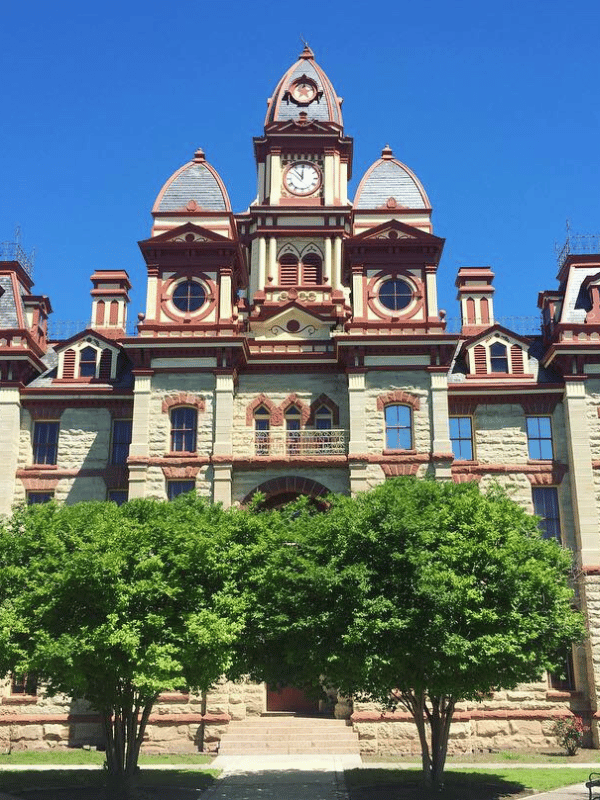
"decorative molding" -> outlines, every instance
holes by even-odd
[[[204,412],[205,408],[205,401],[203,397],[187,392],[181,392],[174,395],[170,395],[164,398],[162,405],[162,409],[163,413],[168,413],[172,407],[187,406],[197,407],[198,412]]]
[[[300,410],[301,424],[304,427],[307,423],[310,416],[310,407],[305,404],[297,395],[296,393],[292,393],[279,405],[284,418],[287,411],[291,406],[295,406]]]
[[[276,496],[280,494],[290,494],[295,493],[312,497],[324,497],[329,494],[331,490],[314,480],[307,478],[296,476],[283,476],[266,481],[249,492],[242,501],[242,505],[249,503],[255,493],[259,492],[265,495],[267,498]]]
[[[192,465],[184,466],[169,466],[161,465],[162,471],[166,479],[187,479],[196,478],[200,468],[199,466],[190,466]]]
[[[314,426],[315,424],[315,416],[316,412],[320,407],[324,406],[329,409],[332,415],[332,427],[339,427],[339,406],[330,398],[326,394],[322,394],[310,404],[310,413],[307,424]]]
[[[416,411],[420,410],[420,399],[417,395],[401,390],[396,390],[385,394],[379,395],[377,399],[377,411],[383,411],[386,406],[392,404],[401,404],[410,406]]]
[[[246,406],[246,426],[252,426],[254,421],[254,413],[260,406],[264,406],[270,412],[270,426],[278,426],[282,425],[284,419],[282,409],[274,404],[265,394],[262,393]]]
[[[415,463],[381,464],[381,466],[384,473],[387,477],[412,476],[416,475],[422,462]]]

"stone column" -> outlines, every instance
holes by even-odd
[[[129,453],[129,499],[145,497],[146,493],[146,484],[147,464],[149,456],[151,382],[153,373],[151,370],[134,370],[135,381],[134,386],[134,396],[132,430],[132,440]]]
[[[451,479],[451,466],[453,458],[449,427],[447,368],[443,367],[438,371],[431,371],[431,400],[432,452],[436,479]]]
[[[0,452],[2,456],[2,468],[0,472],[0,515],[10,515],[14,498],[15,476],[18,465],[18,457],[20,430],[20,422],[21,408],[19,387],[15,386],[0,387]]]
[[[270,205],[278,205],[281,198],[281,151],[272,148],[270,158],[270,196],[269,201]]]
[[[570,483],[577,551],[576,555],[579,577],[579,591],[581,607],[588,621],[589,635],[584,644],[589,700],[592,712],[598,711],[600,691],[600,544],[599,523],[593,474],[589,424],[587,415],[586,380],[579,376],[565,376],[565,394],[564,403],[565,425],[569,457]],[[595,747],[599,745],[598,721],[592,718],[592,731]]]
[[[324,202],[325,206],[330,206],[334,205],[334,193],[335,187],[334,182],[335,178],[334,161],[333,151],[329,152],[326,151],[324,158],[324,176],[323,180],[324,184],[323,190]]]
[[[257,291],[264,291],[266,282],[266,264],[267,256],[266,237],[260,236],[258,239],[258,282]]]
[[[367,457],[368,450],[366,434],[366,396],[365,392],[366,386],[365,371],[362,367],[348,371],[349,416],[350,424],[348,453],[350,461],[349,473],[351,494],[367,490],[367,468],[368,464]]]
[[[221,269],[219,293],[219,315],[221,320],[227,320],[232,318],[232,270],[228,268]]]

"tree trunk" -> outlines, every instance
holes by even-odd
[[[415,722],[420,740],[424,784],[434,789],[440,789],[443,785],[443,778],[450,728],[456,700],[445,696],[439,697],[430,697],[431,709],[427,704],[427,696],[425,691],[396,693],[396,697],[412,715]],[[429,724],[431,745],[427,736],[427,723]]]
[[[107,797],[111,800],[130,800],[136,796],[137,786],[139,754],[150,713],[155,699],[144,706],[141,717],[139,718],[140,705],[138,701],[132,699],[128,702],[123,702],[119,708],[105,709],[101,714],[106,743]]]

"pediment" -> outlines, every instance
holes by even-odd
[[[429,246],[442,246],[445,240],[407,224],[396,220],[391,220],[382,223],[359,234],[351,239],[350,242],[367,240],[387,244],[404,240],[410,240],[412,244],[417,243]]]
[[[114,352],[118,352],[123,349],[116,344],[114,339],[111,339],[99,333],[98,331],[88,328],[74,335],[68,339],[62,341],[54,347],[57,354],[62,352],[67,349],[78,345],[85,346],[90,345],[95,347],[100,350],[107,348]]]
[[[250,328],[256,339],[270,340],[275,339],[295,340],[310,339],[329,339],[334,323],[329,320],[325,321],[315,314],[310,313],[296,302],[292,301],[283,308],[272,309],[272,313],[267,313],[260,319],[251,321]]]
[[[515,344],[526,350],[531,346],[531,339],[520,335],[499,324],[494,324],[485,330],[480,332],[465,340],[464,345],[468,350],[478,344],[486,345],[494,341],[498,341],[511,346]]]
[[[145,240],[140,241],[138,244],[142,246],[161,244],[191,244],[195,245],[205,243],[234,244],[234,240],[217,233],[197,224],[187,222],[187,223]]]
[[[331,135],[332,130],[338,131],[342,128],[337,123],[321,121],[307,118],[299,118],[295,119],[275,122],[268,124],[265,128],[265,132],[281,134],[294,134]]]

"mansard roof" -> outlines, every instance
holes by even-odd
[[[392,149],[387,145],[382,151],[381,157],[370,166],[365,173],[357,189],[354,202],[355,209],[395,208],[420,209],[431,209],[431,204],[423,186],[414,173],[405,165],[393,157]]]
[[[337,96],[329,78],[315,60],[312,50],[306,45],[299,58],[285,73],[277,85],[269,101],[265,121],[265,128],[272,123],[295,119],[303,112],[307,115],[307,119],[336,123],[341,129],[343,122],[341,109],[342,99]],[[301,95],[293,92],[294,85],[304,83],[314,87],[314,94],[309,92],[304,103]]]
[[[194,155],[193,160],[185,164],[172,175],[164,185],[159,193],[152,210],[152,214],[168,212],[185,211],[189,213],[196,211],[231,212],[231,206],[228,195],[223,182],[216,170],[207,162],[203,151],[199,148]]]

